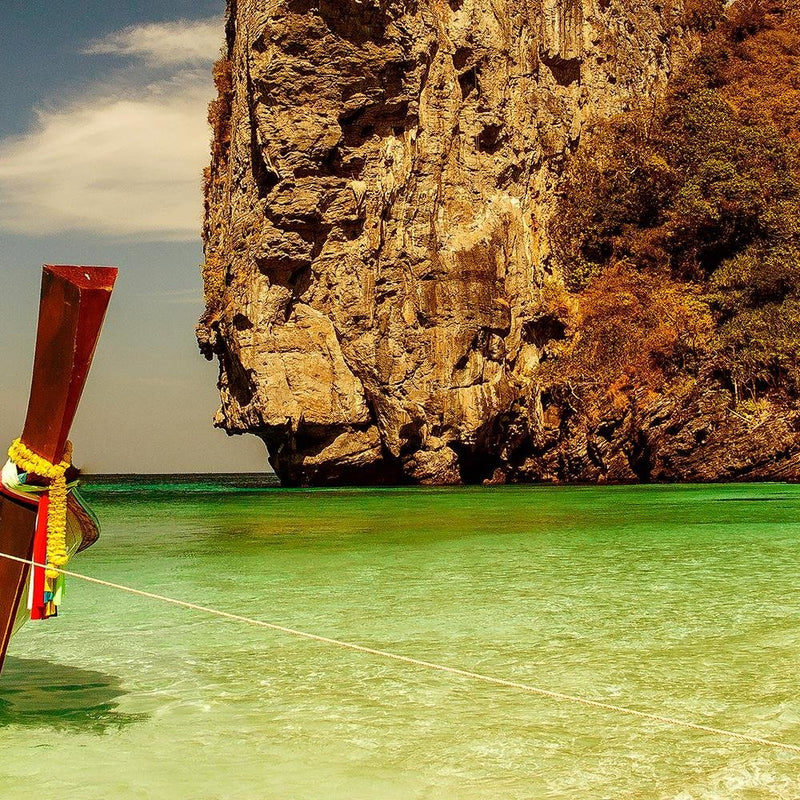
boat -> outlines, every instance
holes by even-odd
[[[12,445],[0,481],[0,672],[3,666],[11,636],[28,619],[44,620],[56,616],[63,589],[63,570],[72,555],[92,545],[99,537],[99,524],[77,491],[78,471],[72,466],[69,434],[87,378],[118,272],[116,267],[45,265],[43,269],[37,334],[30,397],[22,435]]]

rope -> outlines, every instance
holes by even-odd
[[[555,700],[578,704],[592,708],[625,715],[662,724],[725,737],[745,743],[775,748],[800,755],[800,746],[747,734],[740,733],[675,718],[545,689],[531,685],[423,660],[324,636],[301,631],[284,626],[239,615],[122,585],[66,570],[60,569],[58,573],[94,584],[126,593],[226,619],[349,650],[490,684],[518,690]],[[31,561],[0,552],[2,558],[36,567],[44,566]]]

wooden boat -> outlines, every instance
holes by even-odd
[[[26,419],[20,441],[32,458],[58,466],[64,457],[69,434],[86,380],[117,274],[114,267],[54,266],[44,266],[32,384]],[[46,558],[48,526],[47,514],[53,479],[29,472],[24,477],[25,488],[5,479],[0,482],[0,555],[0,596],[0,671],[13,632],[29,614],[27,599],[34,610],[42,600],[28,597],[36,569],[6,556],[42,563],[42,555]],[[98,524],[75,494],[68,494],[66,505],[66,547],[68,556],[91,545],[99,535]],[[65,480],[70,483],[78,474],[71,466],[66,472]],[[9,474],[7,464],[3,478]]]

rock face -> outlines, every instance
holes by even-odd
[[[641,411],[614,411],[590,424],[551,419],[544,406],[534,373],[549,343],[565,334],[548,310],[547,294],[559,277],[547,234],[565,158],[577,147],[588,123],[655,102],[672,73],[698,45],[681,0],[656,4],[638,0],[228,0],[227,57],[216,67],[220,98],[212,107],[215,136],[213,165],[207,176],[205,281],[208,307],[198,330],[202,349],[220,360],[222,406],[215,423],[232,433],[253,433],[264,439],[274,468],[286,484],[477,481],[734,477],[757,473],[766,455],[722,408],[692,430],[699,406],[714,401],[701,395],[681,397],[678,409],[648,408],[651,435],[641,440]],[[725,458],[709,472],[709,459],[696,453],[698,442],[742,435],[741,469]],[[668,440],[668,453],[660,458],[659,442]]]

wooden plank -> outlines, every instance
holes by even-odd
[[[33,376],[29,404],[22,440],[32,450],[53,463],[61,458],[86,380],[117,274],[116,268],[102,267],[44,266]]]
[[[0,551],[19,558],[30,559],[32,555],[34,533],[36,521],[36,508],[11,499],[5,496],[0,496]],[[22,598],[29,575],[29,567],[0,557],[0,671],[3,664],[19,604]]]

